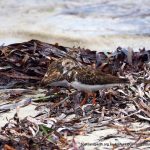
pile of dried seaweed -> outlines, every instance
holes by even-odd
[[[128,145],[123,145],[111,144],[112,148],[125,149],[129,149],[141,147],[145,144],[145,148],[149,148],[150,142],[149,136],[150,136],[149,126],[138,128],[133,128],[133,123],[140,122],[150,123],[150,50],[140,49],[137,53],[130,48],[127,49],[119,47],[113,52],[98,52],[80,48],[71,48],[60,46],[57,44],[53,45],[34,40],[27,42],[14,44],[6,46],[1,46],[0,51],[0,90],[0,97],[3,102],[0,106],[0,112],[5,113],[12,109],[20,109],[20,107],[30,104],[34,104],[41,113],[34,117],[29,116],[22,120],[18,118],[17,114],[0,130],[0,149],[12,150],[17,149],[84,149],[84,143],[78,144],[74,137],[78,135],[85,135],[95,130],[101,130],[105,127],[110,128],[114,128],[118,130],[118,135],[108,136],[102,138],[101,141],[117,137],[119,135],[123,137],[125,136],[133,141]],[[85,65],[95,65],[97,69],[106,73],[130,78],[133,82],[131,85],[123,87],[117,87],[110,89],[99,91],[97,95],[97,106],[92,105],[89,97],[89,103],[81,107],[79,103],[82,97],[82,93],[72,89],[67,89],[63,87],[48,88],[40,86],[40,82],[45,74],[48,66],[52,62],[66,55],[66,54],[72,51],[76,52],[75,59]],[[40,88],[43,89],[44,96],[37,98],[28,98],[22,99],[22,95],[31,93],[36,94],[35,90]],[[73,136],[72,140],[67,139],[69,136]],[[107,148],[107,145],[102,145],[106,148]]]

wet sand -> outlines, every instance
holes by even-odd
[[[41,41],[53,44],[58,43],[61,45],[68,47],[73,47],[73,46],[77,47],[86,48],[93,50],[100,51],[112,51],[116,50],[117,47],[120,46],[125,48],[130,47],[137,51],[140,47],[141,48],[145,47],[146,49],[150,49],[150,43],[149,45],[150,37],[148,36],[135,36],[131,35],[109,36],[100,36],[96,38],[91,39],[80,39],[70,38],[68,39],[64,37],[57,37],[53,36],[49,37],[45,36],[39,36],[37,37],[36,35],[32,36],[28,35],[26,36],[22,36],[19,38],[10,37],[8,38],[4,36],[3,39],[1,36],[0,39],[0,45],[6,45],[19,42],[24,42],[33,39],[41,40]]]

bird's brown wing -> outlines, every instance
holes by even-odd
[[[93,85],[104,84],[123,83],[127,83],[129,82],[128,79],[121,78],[114,76],[113,76],[109,74],[105,74],[101,72],[98,70],[97,70],[86,68],[85,67],[81,69],[77,69],[75,78],[80,82],[84,83],[85,84]]]

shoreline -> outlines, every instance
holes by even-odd
[[[93,50],[100,51],[112,51],[116,50],[116,48],[120,46],[125,48],[130,47],[134,49],[136,51],[138,51],[139,48],[141,48],[145,47],[146,49],[150,49],[150,43],[149,45],[150,37],[150,36],[136,35],[111,35],[92,37],[81,38],[75,37],[69,37],[62,35],[57,36],[57,35],[40,34],[38,33],[25,33],[23,34],[15,33],[10,36],[6,36],[12,34],[6,34],[0,35],[0,45],[7,45],[20,42],[24,42],[34,39],[53,44],[57,43],[66,47],[74,47],[72,46],[79,47]]]

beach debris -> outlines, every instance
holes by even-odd
[[[90,134],[93,131],[98,131],[110,129],[115,130],[116,134],[109,133],[105,136],[100,136],[99,141],[94,144],[101,147],[104,149],[139,149],[148,148],[150,144],[149,136],[150,134],[149,130],[150,114],[150,51],[143,48],[136,51],[130,47],[126,48],[118,47],[115,51],[109,52],[98,52],[78,47],[71,48],[42,42],[37,40],[32,40],[27,42],[13,44],[6,46],[1,46],[0,51],[0,101],[1,99],[0,110],[1,115],[8,112],[13,109],[17,111],[17,112],[13,118],[9,119],[5,126],[2,127],[0,131],[0,149],[74,149],[80,150],[90,143],[79,143],[76,137]],[[55,63],[66,56],[70,56],[81,65],[87,66],[105,73],[129,79],[131,84],[124,86],[110,88],[97,91],[96,96],[97,103],[94,107],[91,103],[92,97],[88,97],[87,104],[80,106],[80,102],[84,95],[83,91],[78,91],[67,85],[69,84],[60,84],[56,86],[45,85],[41,84],[43,79],[46,74],[48,67],[51,63]],[[19,108],[29,105],[34,105],[39,112],[35,117],[28,116],[23,119],[19,119]],[[117,141],[111,144],[101,144],[106,143],[111,139],[115,139]],[[127,138],[129,142],[127,143],[122,143],[118,140]],[[37,96],[37,90],[42,88],[41,95]]]

